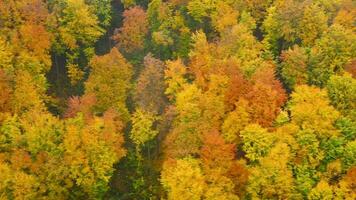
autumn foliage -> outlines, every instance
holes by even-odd
[[[147,0],[0,0],[0,200],[74,199],[207,200],[272,199],[349,200],[356,199],[356,32],[355,24],[356,10],[355,1],[349,0]]]

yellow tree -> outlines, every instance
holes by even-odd
[[[142,111],[144,110],[139,109],[138,108],[132,116],[132,129],[130,134],[130,138],[136,146],[136,150],[138,154],[139,153],[143,145],[150,140],[152,140],[158,133],[158,131],[154,129],[153,125],[157,119],[157,117],[152,114],[153,113]]]
[[[338,135],[338,132],[333,125],[340,115],[330,104],[326,91],[315,87],[311,87],[304,85],[296,87],[295,92],[291,95],[291,99],[288,105],[291,112],[291,122],[297,125],[303,130],[310,130],[314,132],[319,138],[326,138],[334,135]]]
[[[290,149],[287,144],[283,143],[277,143],[271,150],[268,155],[260,160],[260,164],[256,166],[251,169],[251,174],[250,178],[248,182],[247,191],[247,196],[249,196],[253,199],[269,199],[273,198],[282,199],[296,198],[299,196],[295,196],[293,174],[291,169],[288,165],[291,159],[291,154]]]
[[[240,135],[242,139],[242,144],[243,144],[242,148],[245,153],[246,153],[246,156],[250,161],[255,162],[253,161],[258,161],[269,153],[270,149],[272,148],[275,141],[275,137],[272,133],[266,132],[268,131],[260,126],[261,125],[255,124],[251,124],[247,126],[246,125],[245,129],[240,132]]]
[[[121,132],[123,127],[117,123],[117,117],[111,113],[106,113],[103,118],[94,118],[94,121],[90,124],[86,124],[81,116],[66,121],[66,130],[63,136],[63,143],[62,143],[64,151],[63,158],[64,166],[66,166],[69,180],[68,179],[68,184],[74,187],[72,192],[80,197],[97,198],[102,198],[108,188],[108,183],[114,170],[113,165],[115,163],[125,155],[125,151],[122,146],[123,144],[123,137]],[[76,191],[75,187],[79,187],[79,191]]]
[[[240,137],[240,131],[241,131],[249,124],[251,120],[250,115],[247,110],[248,108],[248,103],[245,99],[241,99],[236,103],[236,107],[235,110],[234,110],[228,114],[223,123],[222,127],[222,131],[224,138],[227,142],[232,142],[236,144],[240,143],[241,138]]]
[[[128,113],[125,102],[128,95],[128,91],[131,87],[130,83],[132,74],[132,67],[130,63],[122,56],[116,48],[113,48],[108,54],[101,56],[96,56],[91,60],[90,65],[91,72],[88,79],[85,84],[85,92],[88,94],[94,94],[97,100],[97,102],[95,106],[97,111],[102,113],[103,112],[110,108],[113,108],[119,111],[119,113],[126,121],[128,118]]]
[[[244,179],[247,175],[246,170],[242,165],[235,160],[235,145],[226,143],[224,141],[220,134],[216,131],[205,134],[203,141],[204,143],[201,149],[200,154],[200,158],[202,162],[202,168],[205,175],[206,188],[204,194],[204,199],[217,199],[221,198],[226,199],[239,199],[237,194],[242,192],[241,190],[244,186],[246,179]],[[230,173],[234,171],[238,173],[237,177]]]
[[[328,27],[328,18],[324,11],[322,7],[315,3],[312,3],[304,8],[303,15],[299,23],[298,33],[298,37],[301,39],[304,46],[309,46],[309,47],[313,45],[316,39],[320,37],[324,31],[326,31]]]
[[[11,102],[12,107],[15,113],[24,113],[31,110],[35,110],[40,112],[45,110],[44,102],[43,101],[44,93],[43,88],[37,86],[32,77],[28,72],[24,71],[18,71],[15,78],[15,85]]]
[[[202,198],[205,185],[204,181],[204,177],[201,170],[199,161],[189,157],[181,159],[174,161],[164,163],[163,169],[161,173],[161,182],[163,186],[167,192],[167,196],[169,200],[198,200]]]
[[[201,90],[194,84],[187,84],[182,91],[177,94],[176,102],[175,106],[177,115],[173,123],[175,124],[165,140],[166,153],[168,157],[179,158],[198,153],[201,145],[201,132],[198,131],[200,119],[202,114],[201,101],[203,95]]]
[[[62,11],[62,15],[59,19],[59,35],[62,41],[69,49],[73,50],[79,46],[79,45],[83,45],[87,47],[91,46],[102,34],[102,29],[98,26],[98,22],[97,18],[91,11],[90,7],[86,4],[84,0],[66,0],[64,9]]]
[[[165,78],[165,83],[167,86],[165,93],[169,98],[170,100],[174,100],[178,92],[180,92],[184,87],[187,83],[187,81],[184,77],[186,74],[186,67],[183,63],[182,60],[178,59],[179,60],[171,61],[167,61],[166,64],[167,66],[165,71],[163,72],[165,73],[164,80]]]

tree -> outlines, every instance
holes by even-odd
[[[267,9],[268,14],[264,21],[262,26],[265,33],[264,43],[267,49],[269,49],[275,56],[279,55],[280,51],[294,45],[298,39],[298,31],[299,24],[303,16],[304,6],[302,1],[288,0],[286,1],[275,1],[274,5]]]
[[[52,117],[48,114],[44,115],[40,115],[28,124],[24,124],[25,128],[25,135],[29,135],[29,144],[31,155],[36,157],[30,172],[37,176],[37,181],[43,191],[39,196],[49,196],[55,198],[69,198],[69,196],[76,198],[101,198],[108,188],[108,182],[113,170],[113,164],[125,155],[125,150],[123,149],[122,124],[114,112],[108,110],[102,118],[96,118],[88,124],[84,120],[80,114],[75,118],[67,119],[64,122]],[[38,131],[32,127],[39,127]],[[35,154],[36,150],[39,153]]]
[[[185,157],[191,155],[197,154],[202,144],[201,139],[201,133],[199,130],[201,124],[199,120],[202,115],[201,100],[203,96],[202,91],[194,84],[189,84],[177,95],[175,107],[177,116],[174,120],[174,125],[171,131],[167,136],[165,140],[166,153],[168,157],[179,158]]]
[[[356,168],[354,167],[348,170],[346,174],[338,184],[336,187],[334,185],[334,190],[335,198],[346,199],[352,199],[356,196],[355,195],[352,189],[352,185],[354,185],[355,184]]]
[[[242,15],[239,23],[226,30],[225,32],[221,34],[221,38],[218,44],[218,48],[222,53],[221,57],[231,57],[237,61],[240,70],[246,77],[250,77],[260,66],[264,66],[265,64],[261,58],[262,50],[262,44],[254,37],[252,28],[255,27],[255,23],[251,17],[249,16]],[[245,19],[241,18],[245,16]]]
[[[242,148],[245,153],[246,153],[246,157],[252,162],[258,161],[265,156],[266,156],[272,147],[275,140],[274,135],[271,133],[267,132],[267,130],[256,124],[251,124],[247,126],[246,125],[245,129],[240,132],[240,135],[242,139],[242,144],[243,144]]]
[[[4,70],[6,75],[13,80],[17,70],[27,71],[33,76],[35,77],[34,80],[38,86],[41,85],[44,89],[46,81],[44,77],[49,70],[51,65],[50,53],[49,53],[53,36],[49,31],[51,17],[45,3],[39,0],[22,0],[18,1],[8,0],[4,1],[0,4],[0,8],[2,15],[0,23],[3,24],[0,36],[0,56],[2,61],[0,61],[0,68]],[[36,38],[32,36],[36,34]]]
[[[64,8],[59,19],[59,27],[58,29],[60,38],[62,43],[66,45],[70,50],[75,50],[79,45],[83,45],[85,49],[86,48],[90,48],[94,43],[102,34],[103,30],[98,26],[98,20],[96,16],[91,12],[90,7],[86,4],[84,0],[66,0]]]
[[[353,23],[353,18],[354,18],[356,14],[351,1],[345,0],[347,1],[342,1],[342,5],[340,10],[337,13],[334,19],[333,18],[333,23],[336,24],[342,25],[344,27],[351,30],[355,30],[355,28],[352,23]]]
[[[44,111],[45,109],[43,100],[44,94],[43,88],[40,88],[35,84],[33,79],[29,73],[25,71],[19,71],[16,75],[15,82],[15,86],[13,91],[13,95],[11,101],[11,105],[15,113],[24,113],[31,110],[35,110],[39,112]]]
[[[139,77],[137,81],[136,89],[134,98],[137,105],[140,108],[155,114],[161,114],[165,106],[166,100],[164,93],[165,89],[164,76],[164,64],[161,60],[156,59],[149,53],[144,59],[144,68]]]
[[[144,144],[150,140],[151,140],[158,134],[158,130],[154,130],[154,124],[157,119],[157,117],[152,114],[148,112],[146,112],[140,109],[137,109],[133,115],[132,118],[132,129],[130,134],[130,138],[136,146],[136,150],[138,154],[140,150]]]
[[[345,115],[356,116],[354,112],[356,108],[356,79],[352,78],[350,74],[345,74],[342,76],[333,75],[328,82],[327,87],[329,97],[332,104],[332,105]]]
[[[148,25],[147,14],[140,6],[136,6],[124,11],[123,15],[124,17],[123,25],[120,29],[116,29],[116,33],[113,37],[114,40],[117,41],[119,49],[121,49],[127,53],[132,53],[136,51],[141,51],[144,47],[144,40],[146,35],[148,31]]]
[[[200,156],[202,163],[202,168],[205,174],[206,188],[204,194],[205,199],[217,199],[221,198],[230,199],[238,199],[237,193],[242,191],[238,191],[245,183],[244,176],[246,176],[246,171],[240,169],[238,176],[235,176],[230,173],[231,172],[242,166],[239,165],[235,159],[235,145],[226,143],[224,141],[217,131],[213,131],[204,135],[203,145],[200,152]]]
[[[315,40],[321,36],[323,32],[327,30],[328,17],[327,16],[319,5],[315,3],[311,3],[311,4],[305,7],[303,12],[303,16],[300,21],[298,31],[299,31],[298,36],[302,41],[302,44],[306,46],[311,46],[314,44]]]
[[[112,9],[111,4],[112,0],[103,0],[105,1],[99,0],[85,0],[86,3],[91,6],[93,11],[96,15],[100,23],[101,27],[106,28],[110,26],[112,15]]]
[[[229,179],[223,176],[219,177],[211,177],[213,178],[208,180],[210,184],[208,185],[204,193],[204,199],[211,200],[225,199],[234,200],[239,200],[239,197],[235,194],[234,193],[234,186],[233,182]]]
[[[15,197],[20,199],[29,198],[47,198],[54,199],[83,198],[98,199],[102,198],[108,188],[108,183],[114,169],[113,165],[127,153],[123,147],[122,124],[117,114],[113,111],[106,111],[102,118],[96,117],[90,123],[86,123],[80,114],[75,118],[61,120],[44,111],[35,110],[31,110],[20,116],[8,116],[0,126],[0,168],[2,180],[0,182],[0,194],[8,196]],[[8,165],[10,170],[6,169]]]
[[[287,87],[289,90],[293,90],[296,85],[306,84],[308,80],[308,56],[305,49],[296,45],[292,47],[294,48],[289,48],[289,49],[282,52],[281,57],[282,62],[281,63],[280,69],[280,73],[283,79],[284,83]]]
[[[176,96],[184,87],[187,83],[187,81],[184,76],[185,76],[186,72],[186,68],[182,62],[183,61],[179,59],[175,61],[167,61],[166,64],[167,66],[165,72],[164,70],[165,76],[164,74],[165,83],[167,87],[165,93],[168,97],[172,101]]]
[[[188,9],[189,14],[197,21],[201,23],[204,17],[209,17],[214,9],[218,1],[214,2],[213,1],[199,0],[194,0],[189,2],[187,7]]]
[[[70,97],[67,104],[68,104],[68,107],[64,115],[65,118],[72,118],[76,117],[78,113],[84,114],[83,115],[84,119],[87,121],[91,120],[93,116],[94,110],[95,105],[97,101],[95,95],[91,94],[86,94],[81,97],[75,96],[74,97]]]
[[[123,4],[125,8],[129,8],[129,7],[137,5],[136,4],[136,0],[121,0],[121,1]]]
[[[233,8],[226,3],[221,1],[219,1],[219,2],[217,5],[217,12],[213,15],[212,16],[212,24],[215,30],[221,33],[228,28],[231,28],[232,26],[237,24],[238,12],[238,11]]]
[[[164,164],[163,169],[161,175],[161,181],[164,188],[166,189],[168,198],[170,200],[198,200],[202,198],[205,185],[204,181],[204,177],[201,170],[199,161],[195,159],[187,157],[187,158],[180,159],[175,161]]]
[[[198,120],[201,122],[199,126],[199,131],[204,132],[219,129],[221,126],[224,116],[225,118],[226,108],[224,102],[224,98],[223,94],[225,94],[228,86],[229,78],[224,75],[220,75],[212,74],[209,79],[208,90],[204,93],[200,103],[203,112],[201,118]]]
[[[326,91],[318,88],[304,85],[295,87],[295,92],[291,94],[291,99],[288,105],[292,124],[296,125],[298,128],[294,134],[295,140],[298,145],[296,149],[296,154],[294,170],[296,187],[299,192],[305,197],[312,193],[310,192],[316,183],[320,180],[323,169],[332,162],[339,158],[343,157],[344,148],[345,144],[344,139],[339,130],[336,129],[335,124],[340,116],[339,112],[333,108],[330,104]],[[345,120],[342,132],[346,132]]]
[[[323,87],[327,84],[327,82],[332,75],[342,73],[345,67],[351,60],[355,56],[356,48],[356,37],[351,30],[346,29],[339,25],[335,24],[330,27],[329,28],[316,43],[311,52],[311,62],[310,71],[309,82],[318,86]]]
[[[236,103],[236,107],[235,110],[234,110],[228,114],[223,123],[222,127],[222,131],[224,138],[227,142],[232,142],[236,144],[239,144],[241,139],[240,138],[240,131],[242,131],[250,122],[250,115],[248,112],[248,102],[243,99],[239,99],[241,100]]]
[[[219,1],[199,0],[193,0],[188,2],[187,6],[188,12],[196,21],[201,23],[202,22],[207,20],[205,19],[213,18],[215,17],[217,13],[223,9],[223,7],[228,6],[233,7],[236,2],[237,1],[225,1],[217,0]],[[225,12],[225,14],[227,13],[229,12]]]
[[[233,164],[235,157],[235,145],[233,144],[226,143],[218,132],[215,131],[210,133],[205,133],[203,141],[203,145],[200,152],[200,156],[202,163],[202,167],[205,173],[210,176],[219,175],[226,175],[229,171]]]
[[[14,56],[13,55],[12,50],[11,52],[11,47],[6,40],[2,39],[2,37],[0,37],[0,69],[4,71],[4,73],[10,74],[8,73],[13,73],[13,69],[12,60]]]
[[[56,35],[57,40],[53,45],[54,52],[58,55],[64,54],[66,58],[67,72],[69,78],[72,84],[76,84],[83,79],[84,70],[87,66],[89,59],[95,54],[93,46],[98,39],[103,35],[104,31],[99,25],[98,17],[95,14],[93,9],[83,0],[67,0],[61,3],[56,3],[53,9],[57,17],[58,25]]]
[[[162,2],[162,0],[153,0],[148,4],[148,8],[147,10],[150,27],[150,31],[152,32],[151,41],[148,41],[149,47],[155,55],[160,57],[162,59],[177,59],[178,57],[183,58],[188,58],[188,56],[190,49],[191,36],[189,23],[187,19],[186,11],[180,6],[175,6],[176,2]],[[182,3],[184,4],[184,0]]]
[[[246,79],[240,71],[233,71],[231,72],[230,73],[230,82],[227,90],[225,95],[226,103],[229,109],[233,109],[238,101],[242,98],[246,99],[246,95],[251,91],[252,87],[252,83]]]
[[[208,43],[205,33],[201,31],[199,31],[194,35],[193,36],[193,41],[194,41],[192,50],[189,54],[190,59],[190,63],[189,68],[191,71],[195,76],[195,81],[197,85],[203,88],[207,88],[207,81],[210,75],[214,69],[213,67],[215,63],[215,58],[212,53],[216,47],[215,45],[211,44]]]
[[[356,154],[356,141],[349,141],[345,146],[344,155],[342,157],[343,164],[345,169],[348,169],[354,166],[355,166],[356,162],[355,156]]]
[[[64,165],[68,167],[68,175],[73,186],[80,189],[76,195],[83,196],[87,196],[90,198],[102,198],[108,188],[108,183],[114,169],[112,165],[124,156],[126,152],[123,148],[123,139],[121,131],[122,126],[116,126],[119,124],[114,122],[118,118],[112,113],[106,113],[102,119],[96,118],[94,122],[90,124],[85,124],[83,118],[79,116],[73,119],[68,119],[66,122],[66,131],[63,136],[64,159],[63,157]],[[75,189],[72,193],[75,194]]]
[[[313,188],[308,196],[308,199],[312,200],[321,199],[330,200],[334,198],[333,196],[333,192],[331,187],[326,181],[322,180],[317,184],[318,185],[314,188]]]
[[[263,68],[256,71],[252,78],[255,83],[250,92],[246,95],[246,99],[249,101],[251,120],[265,127],[270,126],[281,111],[281,106],[285,103],[286,99],[286,94],[280,82],[275,77],[275,73],[274,69],[270,66]]]
[[[330,104],[326,91],[314,87],[310,87],[305,85],[300,86],[296,87],[295,92],[291,94],[291,99],[288,106],[291,113],[291,121],[297,125],[303,130],[309,131],[313,131],[320,138],[326,138],[332,136],[336,136],[339,134],[333,125],[340,116],[339,112],[333,108]]]
[[[3,70],[0,69],[0,91],[2,91],[0,95],[0,112],[2,113],[6,113],[4,112],[10,111],[10,101],[12,93],[12,89],[10,86],[9,81]],[[0,122],[1,120],[1,115],[0,117]]]
[[[43,71],[46,72],[49,70],[49,66],[51,65],[50,60],[50,55],[49,51],[51,46],[52,35],[47,31],[45,25],[43,24],[25,24],[20,27],[19,32],[19,36],[17,36],[21,38],[21,46],[27,50],[30,55],[34,57],[40,62],[44,64],[44,68]],[[35,38],[31,37],[34,35],[38,36]]]
[[[90,64],[91,72],[89,77],[85,84],[85,92],[88,94],[94,94],[97,100],[96,108],[95,110],[100,113],[105,111],[110,108],[118,110],[123,119],[128,120],[128,112],[126,106],[126,99],[128,95],[128,91],[131,87],[130,84],[132,73],[132,67],[119,52],[115,47],[108,54],[101,56],[96,56],[91,60]]]
[[[247,9],[256,20],[258,24],[261,24],[262,22],[265,18],[267,14],[267,9],[272,6],[273,1],[269,0],[268,1],[262,0],[249,0],[245,1],[242,1],[247,4]]]
[[[268,155],[260,160],[260,165],[252,168],[250,177],[247,189],[247,194],[250,198],[267,199],[274,198],[281,199],[297,197],[295,196],[293,175],[291,170],[288,165],[291,155],[290,150],[287,144],[283,143],[278,143],[271,149]]]

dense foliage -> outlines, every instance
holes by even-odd
[[[350,0],[42,0],[0,0],[0,199],[136,199],[201,200],[276,199],[356,199],[356,2]]]

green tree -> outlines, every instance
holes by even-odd
[[[253,161],[258,161],[265,156],[266,156],[272,147],[275,140],[273,133],[266,132],[268,131],[257,124],[251,124],[247,126],[246,125],[245,129],[240,132],[240,135],[242,139],[242,144],[243,144],[242,148],[245,153],[246,153],[246,156],[250,161],[255,162]]]
[[[93,44],[103,35],[104,31],[99,24],[98,17],[94,14],[95,10],[90,7],[87,3],[94,3],[92,2],[85,2],[85,0],[66,0],[63,2],[55,4],[54,11],[57,17],[58,25],[56,29],[56,41],[53,45],[54,50],[58,55],[64,54],[66,58],[67,64],[66,64],[68,76],[72,84],[76,84],[83,79],[83,72],[87,66],[88,60],[95,54]]]
[[[136,146],[137,153],[139,153],[144,144],[150,140],[155,139],[153,138],[157,136],[158,132],[157,130],[154,130],[154,123],[156,122],[157,118],[157,117],[152,114],[148,112],[146,112],[138,108],[132,116],[132,129],[130,134],[130,138]]]
[[[112,9],[111,4],[112,0],[103,0],[105,1],[99,0],[85,0],[86,3],[91,6],[91,7],[93,11],[96,15],[100,23],[101,27],[106,28],[108,28],[110,25],[112,18]]]
[[[64,8],[59,19],[59,26],[58,30],[61,41],[68,49],[74,50],[80,46],[78,45],[82,45],[86,48],[91,48],[95,41],[101,36],[103,31],[98,25],[98,19],[92,12],[89,5],[86,4],[84,0],[66,0]]]
[[[322,36],[316,43],[311,52],[311,61],[312,63],[309,70],[310,71],[309,82],[318,86],[324,87],[329,79],[331,75],[342,73],[346,65],[355,57],[356,47],[356,37],[351,30],[346,29],[339,25],[332,25]]]
[[[308,56],[305,49],[296,45],[292,47],[294,48],[289,48],[289,49],[282,52],[281,57],[280,73],[283,79],[284,83],[287,87],[288,89],[293,90],[296,85],[305,84],[307,83],[308,79]]]
[[[333,75],[328,82],[327,87],[328,94],[331,102],[334,107],[344,114],[352,117],[355,118],[356,116],[355,109],[356,111],[356,81],[355,79],[351,77],[351,75],[346,73],[342,76]]]

